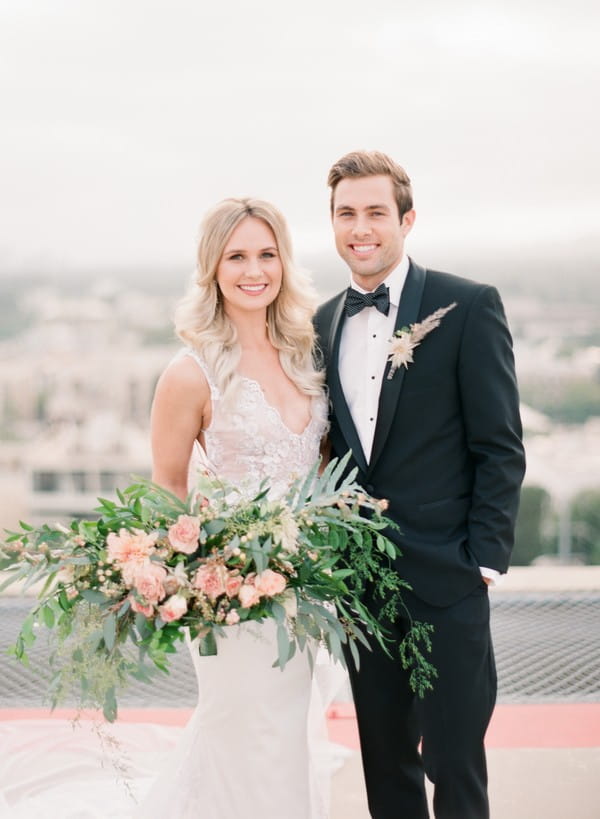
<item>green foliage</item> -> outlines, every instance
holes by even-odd
[[[416,623],[403,641],[400,647],[401,660],[404,670],[410,669],[409,681],[412,688],[420,697],[424,696],[427,690],[431,690],[433,686],[432,680],[438,677],[437,671],[425,658],[422,652],[421,645],[427,653],[431,653],[431,644],[430,635],[434,627],[426,624]]]
[[[524,486],[521,491],[520,505],[515,530],[515,543],[511,560],[511,564],[519,566],[531,565],[532,560],[540,555],[556,551],[555,544],[551,542],[546,534],[548,527],[548,521],[551,516],[551,509],[550,496],[546,490],[538,486]]]
[[[573,546],[573,553],[583,557],[586,563],[594,565],[600,565],[600,489],[593,489],[580,492],[573,501],[571,508],[571,519]]]
[[[576,424],[585,422],[589,417],[600,416],[600,382],[578,377],[572,377],[559,379],[537,378],[523,379],[520,385],[521,398],[526,404],[547,415],[552,419],[559,422]]]

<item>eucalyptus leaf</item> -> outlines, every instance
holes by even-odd
[[[271,610],[275,619],[277,623],[282,624],[285,622],[286,616],[286,612],[284,607],[280,603],[275,600],[273,600],[271,604]]]
[[[199,638],[198,643],[198,652],[200,656],[217,656],[217,643],[213,632],[209,631],[207,634]]]
[[[216,518],[212,520],[206,521],[203,525],[203,527],[209,536],[217,535],[225,529],[227,524],[224,520]]]
[[[288,633],[285,626],[278,624],[277,629],[278,659],[277,663],[282,670],[290,657],[291,657],[291,645]]]
[[[110,598],[109,598],[103,593],[99,591],[91,589],[82,589],[80,593],[83,598],[89,603],[93,604],[100,605],[110,602]]]
[[[55,623],[55,617],[54,612],[49,605],[45,605],[40,612],[42,616],[43,621],[47,628],[52,629]]]
[[[106,648],[110,651],[113,649],[116,637],[116,617],[114,613],[110,613],[104,620],[103,627],[103,637]]]
[[[103,709],[103,715],[108,722],[115,722],[117,715],[117,704],[115,690],[112,686],[106,693]]]

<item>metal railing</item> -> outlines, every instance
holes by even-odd
[[[499,682],[498,701],[514,703],[549,702],[600,702],[600,591],[590,592],[508,592],[491,596],[492,612],[492,626]],[[26,669],[5,651],[14,641],[20,625],[33,603],[31,598],[0,597],[0,707],[38,707],[44,704],[47,685],[44,674],[47,664],[48,650],[42,633],[30,653],[32,668]],[[184,644],[171,661],[171,675],[157,674],[151,685],[133,682],[120,698],[120,704],[129,707],[194,707],[196,700],[196,681],[191,659]]]

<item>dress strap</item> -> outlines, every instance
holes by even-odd
[[[208,366],[202,357],[197,351],[190,347],[186,347],[180,350],[173,360],[175,361],[186,356],[191,357],[199,366],[206,378],[210,389],[212,400],[218,400],[220,396],[219,390],[209,370]]]

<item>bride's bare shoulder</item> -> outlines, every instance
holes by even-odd
[[[210,388],[206,375],[197,361],[192,356],[184,355],[173,360],[162,373],[157,384],[157,391],[165,391],[177,395],[186,394],[188,401],[191,393],[200,398],[210,396]]]

